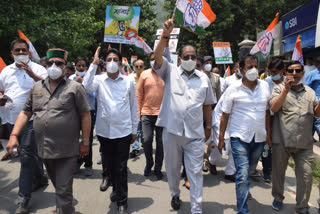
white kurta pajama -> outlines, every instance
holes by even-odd
[[[157,73],[165,82],[165,88],[164,95],[156,126],[164,127],[163,134],[163,141],[166,169],[171,196],[179,196],[180,192],[179,188],[181,164],[182,164],[182,152],[184,155],[184,161],[186,170],[190,185],[191,210],[192,214],[202,212],[201,204],[202,200],[202,188],[203,184],[202,169],[204,148],[204,144],[203,109],[203,105],[211,105],[217,102],[213,92],[208,77],[202,72],[195,70],[189,77],[182,68],[169,63],[164,57],[163,63],[160,69],[155,63],[154,69]]]

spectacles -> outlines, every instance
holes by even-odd
[[[143,65],[139,65],[141,66],[138,65],[134,67],[138,69],[140,68],[143,68]]]
[[[115,62],[119,62],[119,59],[117,58],[107,58],[106,61],[109,62],[114,61]]]
[[[48,66],[52,66],[54,63],[56,66],[60,66],[64,65],[64,62],[58,61],[57,61],[51,60],[53,61],[48,61],[47,64]]]
[[[196,56],[194,55],[186,55],[182,57],[184,61],[185,60],[189,60],[191,57],[191,60],[195,60],[196,58]]]
[[[287,69],[288,74],[289,73],[293,73],[295,71],[297,73],[299,73],[303,71],[302,69]]]

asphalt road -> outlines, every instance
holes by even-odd
[[[142,149],[140,155],[134,159],[130,159],[128,163],[129,171],[129,197],[128,202],[129,206],[128,213],[151,214],[186,214],[190,213],[190,199],[188,190],[180,184],[182,205],[181,209],[177,212],[172,210],[170,204],[171,199],[165,173],[165,169],[163,167],[164,179],[158,182],[154,176],[147,178],[143,176],[143,172],[145,159]],[[90,177],[85,177],[83,173],[83,168],[81,173],[75,176],[73,188],[76,213],[89,214],[111,214],[116,213],[116,205],[110,202],[109,196],[111,192],[111,188],[104,192],[99,192],[99,187],[101,180],[101,165],[95,164],[99,158],[99,144],[95,139],[94,146],[93,159],[94,163],[93,168],[95,173]],[[219,162],[218,169],[218,175],[212,175],[204,172],[203,202],[203,213],[218,214],[226,213],[227,214],[236,213],[236,205],[235,184],[224,180],[224,176],[223,167],[226,163],[225,158]],[[271,205],[273,199],[271,195],[271,185],[263,182],[262,179],[258,182],[251,181],[251,192],[254,199],[249,201],[250,214],[270,214],[275,213],[284,214],[295,213],[294,209],[295,203],[295,182],[294,171],[288,166],[286,182],[284,207],[282,211],[277,212],[272,210]],[[12,160],[0,162],[0,214],[14,213],[16,206],[16,201],[18,189],[18,181],[20,165],[18,159],[10,159]],[[55,196],[54,189],[51,182],[48,187],[39,190],[33,193],[30,205],[30,213],[48,214],[55,210]],[[317,185],[314,184],[310,201],[310,213],[314,214],[318,213],[318,208],[317,201],[319,194]],[[3,149],[0,153],[1,158],[4,154]],[[259,163],[259,169],[261,173],[261,164]]]

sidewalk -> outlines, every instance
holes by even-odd
[[[145,158],[142,150],[140,156],[134,159],[130,159],[128,163],[129,171],[129,213],[150,214],[186,214],[190,213],[190,202],[189,191],[180,184],[182,204],[181,210],[177,212],[172,210],[170,204],[171,199],[168,186],[166,182],[166,176],[164,168],[165,181],[156,181],[155,177],[145,178],[143,173]],[[99,187],[101,180],[101,165],[96,164],[99,157],[99,146],[97,141],[95,140],[93,149],[94,173],[92,177],[86,177],[82,174],[76,176],[74,180],[74,202],[77,214],[111,214],[116,213],[116,205],[111,203],[109,197],[111,190],[110,188],[105,192],[100,192]],[[224,173],[222,167],[227,163],[224,158],[218,165],[218,175],[214,176],[208,173],[204,173],[203,203],[203,214],[232,214],[236,212],[236,207],[235,184],[227,181],[223,179]],[[273,211],[271,204],[273,200],[271,193],[271,185],[263,182],[251,182],[252,187],[251,192],[254,199],[249,201],[249,207],[252,214],[293,214],[295,203],[295,182],[294,171],[288,166],[285,192],[284,209],[279,212]],[[8,161],[0,162],[0,214],[14,213],[16,207],[15,202],[18,190],[18,179],[20,166],[18,159],[13,159]],[[51,182],[48,187],[33,193],[30,205],[30,209],[31,213],[47,214],[51,213],[55,208],[55,195]],[[310,203],[311,207],[310,214],[317,214],[318,187],[314,186],[312,192]],[[0,157],[5,153],[1,150]],[[259,162],[259,170],[262,166]]]

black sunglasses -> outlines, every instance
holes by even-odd
[[[47,65],[50,66],[52,66],[54,63],[56,66],[60,66],[64,65],[64,62],[58,61],[57,61],[51,60],[53,61],[47,61]]]
[[[143,68],[143,66],[141,64],[140,66],[138,65],[134,67],[137,68]]]
[[[189,60],[191,57],[191,60],[195,60],[196,58],[196,56],[194,55],[186,55],[182,57],[184,61],[185,60]]]
[[[295,71],[297,73],[299,73],[303,71],[302,69],[287,69],[288,74],[289,73],[293,73]]]

